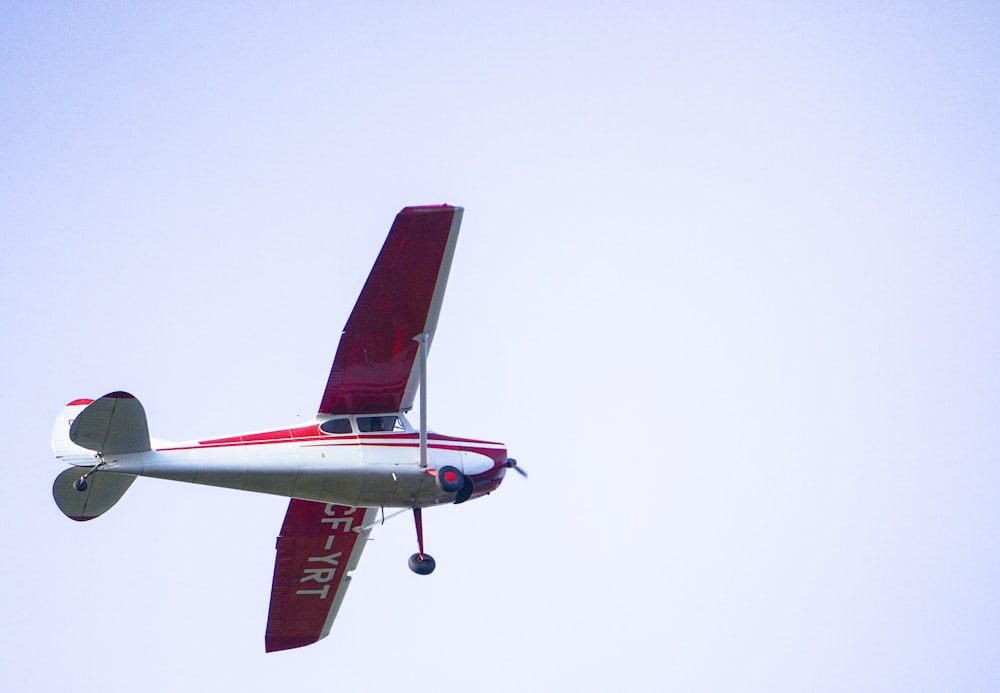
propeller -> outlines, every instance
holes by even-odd
[[[518,466],[516,459],[512,458],[507,458],[505,466],[510,469],[511,468],[525,478],[529,477],[528,476],[527,472]]]

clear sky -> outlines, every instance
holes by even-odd
[[[104,691],[395,689],[403,690],[996,691],[1000,684],[1000,12],[990,3],[415,3],[1,3],[0,8],[0,352],[6,403],[0,423],[7,474],[2,509],[0,657],[9,690]],[[48,447],[52,420],[66,401],[126,389],[143,401],[155,437],[185,440],[307,420],[315,413],[340,331],[395,213],[406,204],[463,204],[465,220],[430,362],[429,421],[437,432],[504,440],[532,477],[512,477],[490,498],[425,513],[425,534],[439,569],[423,579],[405,568],[415,538],[405,515],[375,530],[331,637],[308,649],[265,656],[262,637],[283,499],[141,479],[108,515],[81,526],[62,517],[50,497],[59,466]]]

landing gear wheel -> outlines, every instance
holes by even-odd
[[[88,486],[86,478],[82,477],[73,482],[74,489],[79,492],[83,492],[86,491]]]
[[[410,569],[415,573],[421,575],[429,575],[435,568],[435,560],[428,554],[423,554],[415,553],[409,558],[408,563]]]
[[[462,472],[454,466],[446,465],[437,470],[436,480],[437,484],[441,490],[447,493],[455,493],[461,490],[464,484],[465,478]]]
[[[474,490],[474,483],[467,477],[465,476],[462,489],[457,492],[454,503],[459,504],[469,500]]]

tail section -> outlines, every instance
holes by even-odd
[[[97,400],[79,399],[68,404],[57,417],[52,431],[52,446],[55,457],[75,466],[60,473],[53,486],[53,496],[60,510],[70,518],[79,521],[91,520],[112,508],[134,481],[134,476],[108,472],[94,473],[103,463],[103,456],[143,452],[151,449],[147,423],[143,406],[132,395],[124,392],[113,392]],[[85,483],[78,483],[85,474],[87,478]]]

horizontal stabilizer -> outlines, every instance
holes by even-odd
[[[90,404],[77,414],[70,428],[69,437],[75,445],[107,455],[142,452],[151,450],[150,440],[145,412],[140,402],[131,394],[124,392],[115,392],[104,396]]]
[[[77,521],[86,521],[99,516],[115,505],[133,483],[135,476],[111,473],[101,471],[91,475],[87,480],[85,490],[79,492],[73,484],[79,480],[85,468],[71,467],[62,472],[56,479],[53,485],[53,496],[57,505],[66,516]]]

